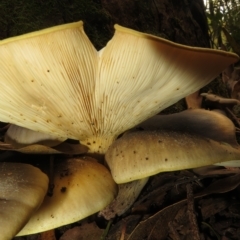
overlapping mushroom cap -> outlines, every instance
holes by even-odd
[[[0,79],[1,89],[5,89],[0,96],[0,121],[9,122],[32,130],[54,135],[58,138],[67,138],[78,139],[84,144],[88,145],[91,152],[104,153],[115,138],[121,133],[131,128],[182,98],[204,86],[229,65],[238,60],[238,56],[234,54],[216,50],[189,47],[177,44],[152,35],[142,33],[116,25],[114,36],[100,52],[95,49],[85,34],[82,22],[78,22],[59,26],[1,41],[0,46]]]
[[[19,163],[4,163],[0,162],[0,178],[1,182],[0,187],[0,232],[2,240],[8,240],[13,238],[21,229],[27,222],[32,215],[38,208],[41,204],[44,198],[48,188],[48,177],[42,172],[37,168],[27,164]]]
[[[146,130],[131,132],[126,134],[122,137],[116,140],[109,148],[105,156],[106,161],[111,171],[114,180],[119,184],[151,176],[160,172],[171,171],[194,168],[228,161],[234,164],[236,160],[240,161],[240,148],[236,141],[235,132],[235,128],[232,122],[225,116],[219,113],[197,109],[195,110],[188,110],[183,112],[165,116],[158,115],[139,125],[139,126]]]
[[[111,176],[110,172],[105,167],[89,157],[85,157],[83,158],[73,158],[56,165],[54,172],[54,177],[53,182],[54,186],[52,194],[46,196],[41,206],[32,216],[26,225],[18,234],[18,236],[26,235],[41,232],[78,221],[106,207],[114,198],[117,192],[117,187]]]
[[[66,140],[65,138],[58,139],[55,136],[40,132],[33,131],[29,129],[25,128],[12,124],[11,124],[8,129],[4,137],[4,142],[10,144],[15,147],[23,147],[29,145],[39,143],[37,144],[42,144],[48,146],[55,146]]]

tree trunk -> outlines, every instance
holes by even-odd
[[[166,38],[175,42],[187,45],[194,46],[209,47],[209,41],[207,20],[204,8],[203,0],[152,0],[148,1],[140,0],[102,0],[102,6],[110,13],[113,23],[117,23],[126,27],[132,28],[136,30],[153,34]]]

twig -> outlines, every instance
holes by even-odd
[[[199,230],[194,207],[194,197],[191,183],[186,185],[187,191],[187,211],[190,223],[191,229],[193,233],[193,240],[201,240]]]
[[[173,226],[173,222],[171,220],[168,224],[169,230],[171,234],[172,232],[172,236],[173,240],[181,240],[179,235],[177,231],[176,232],[176,228]]]
[[[120,240],[124,240],[126,231],[126,224],[125,222],[122,228]]]

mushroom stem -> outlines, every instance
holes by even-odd
[[[116,215],[120,216],[126,212],[132,205],[133,204],[148,181],[149,177],[122,184],[119,184],[118,187],[119,188],[117,197],[105,208],[101,211],[100,211],[99,215],[104,217],[105,219],[109,220],[115,217],[116,217]]]
[[[81,140],[80,143],[87,146],[89,148],[88,153],[94,153],[101,154],[105,154],[107,150],[109,147],[117,137],[116,135],[100,136],[98,136],[94,135],[84,140]]]

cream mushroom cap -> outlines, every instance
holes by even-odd
[[[196,135],[171,131],[157,130],[159,131],[142,131],[129,133],[118,139],[110,146],[105,156],[106,161],[111,171],[114,180],[119,184],[151,176],[160,172],[173,171],[193,168],[210,165],[221,162],[236,160],[240,160],[240,149],[232,146],[227,143],[219,142]]]
[[[238,60],[238,55],[217,50],[189,47],[174,43],[158,37],[115,25],[115,34],[105,47],[98,53],[84,32],[82,21],[58,26],[12,38],[7,39],[0,42],[0,78],[3,91],[0,96],[0,121],[8,122],[37,131],[53,135],[57,137],[77,139],[90,148],[90,152],[104,153],[115,138],[124,131],[131,128],[179,100],[207,84],[225,68]]]
[[[8,240],[13,238],[27,222],[31,216],[38,208],[41,204],[44,198],[48,188],[48,177],[42,172],[37,168],[27,164],[20,163],[0,162],[0,178],[1,182],[0,187],[0,226],[1,240]]]
[[[47,146],[51,146],[49,147],[55,146],[66,140],[66,138],[58,138],[53,135],[45,134],[47,133],[38,132],[25,128],[12,124],[11,124],[8,129],[4,136],[4,142],[10,144],[15,147],[19,148],[24,146],[38,143]]]
[[[75,222],[101,210],[109,204],[114,198],[117,192],[117,187],[111,176],[110,172],[106,168],[89,157],[82,158],[78,158],[70,159],[57,166],[54,173],[54,187],[52,196],[46,196],[41,206],[32,216],[29,221],[21,231],[16,235],[19,236],[41,232]]]

